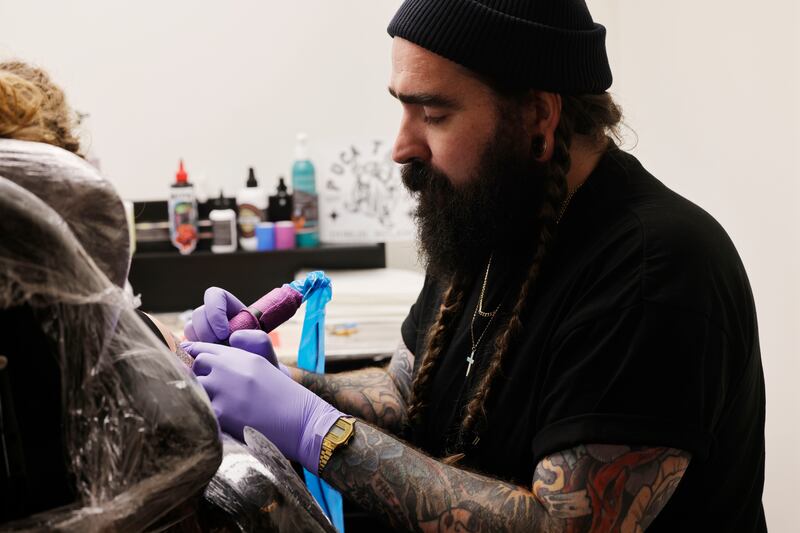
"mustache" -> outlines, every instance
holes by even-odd
[[[436,169],[431,165],[426,164],[420,161],[413,161],[402,165],[400,172],[402,181],[405,187],[412,193],[420,193],[433,188],[433,187],[450,186],[450,179],[446,174]]]

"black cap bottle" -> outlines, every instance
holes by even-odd
[[[279,177],[279,181],[276,194],[269,197],[269,205],[268,209],[269,221],[275,222],[291,220],[293,203],[292,196],[288,194],[288,190],[283,177]]]

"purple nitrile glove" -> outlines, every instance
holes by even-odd
[[[192,369],[207,393],[222,430],[242,441],[244,427],[249,426],[259,431],[275,444],[287,458],[298,462],[311,472],[318,472],[322,439],[342,413],[313,393],[285,375],[263,357],[237,348],[216,344],[196,342],[181,344],[187,353],[195,358]]]
[[[291,374],[288,367],[278,362],[276,355],[268,334],[261,330],[239,330],[231,334],[229,340],[230,346],[236,348],[258,355],[264,358],[286,375],[291,378]]]
[[[189,341],[220,342],[227,340],[230,334],[228,321],[246,307],[242,302],[229,292],[217,287],[209,287],[204,294],[204,304],[193,311],[191,320],[185,325],[184,334]]]

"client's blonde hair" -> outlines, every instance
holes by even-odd
[[[63,91],[53,83],[47,73],[38,68],[19,61],[0,62],[0,138],[6,138],[41,142],[54,145],[80,155],[80,142],[76,133],[78,119],[77,115],[68,105]]]

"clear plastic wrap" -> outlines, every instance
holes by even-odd
[[[206,489],[198,511],[198,518],[202,524],[201,531],[272,532],[336,533],[336,529],[331,524],[288,461],[268,439],[252,428],[246,427],[244,431],[245,445],[226,435],[223,436],[224,454],[220,468]]]
[[[0,139],[0,311],[10,316],[23,309],[33,321],[34,336],[40,335],[52,353],[25,353],[19,339],[0,338],[3,372],[9,373],[19,401],[36,402],[37,373],[13,374],[30,358],[40,358],[43,365],[54,357],[60,379],[60,407],[65,461],[74,498],[67,505],[0,525],[0,530],[115,531],[145,531],[202,492],[220,463],[222,450],[216,422],[205,393],[173,354],[141,323],[123,289],[129,263],[127,228],[121,202],[113,190],[86,162],[65,151],[48,145]]]
[[[128,273],[130,262],[129,252],[130,246],[128,228],[123,204],[112,185],[84,160],[64,150],[47,144],[0,138],[0,175],[22,187],[38,197],[62,218],[78,241],[108,279],[117,286],[124,286]]]

